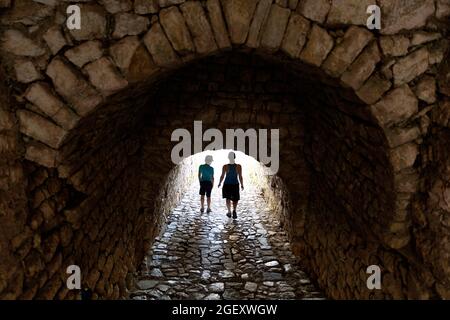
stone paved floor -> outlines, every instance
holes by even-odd
[[[263,200],[256,190],[246,190],[242,192],[238,210],[238,219],[234,221],[226,216],[225,202],[221,198],[218,188],[213,189],[212,204],[213,213],[199,213],[199,199],[197,187],[193,186],[192,191],[188,193],[171,215],[165,230],[156,240],[136,277],[137,288],[130,293],[129,298],[134,299],[260,299],[319,299],[324,297],[310,282],[306,274],[299,269],[296,263],[296,258],[292,255],[287,237],[269,211],[265,209]]]

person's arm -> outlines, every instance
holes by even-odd
[[[214,168],[212,168],[212,186],[214,186]]]
[[[218,187],[220,187],[221,184],[224,178],[226,171],[226,166],[228,165],[224,165],[222,171],[222,172],[219,183]]]
[[[198,179],[200,183],[201,181],[201,169],[200,171],[201,166],[199,166],[198,173]]]
[[[240,182],[242,191],[243,189],[244,191],[244,187],[242,173],[242,169],[241,165],[238,165],[237,167],[238,175]]]

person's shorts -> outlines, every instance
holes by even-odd
[[[222,190],[222,196],[223,198],[228,199],[232,201],[236,201],[240,200],[239,184],[224,184]]]
[[[205,193],[207,197],[211,197],[211,193],[212,189],[213,186],[211,181],[201,181],[200,184],[200,190],[199,194],[201,195],[205,195]]]

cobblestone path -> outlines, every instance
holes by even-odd
[[[131,292],[129,298],[134,299],[209,299],[213,300],[222,299],[318,299],[324,297],[309,280],[305,273],[298,268],[286,235],[270,212],[264,205],[264,201],[256,191],[251,189],[241,192],[241,200],[238,207],[238,220],[227,218],[225,201],[221,199],[221,190],[213,188],[212,203],[212,213],[200,213],[199,197],[197,187],[193,186],[178,206],[172,213],[165,229],[155,242],[136,277],[137,288]]]

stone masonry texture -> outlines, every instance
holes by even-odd
[[[82,12],[82,30],[69,30],[65,24],[68,1],[0,0],[0,299],[79,299],[79,292],[66,288],[66,267],[76,263],[82,270],[82,286],[91,290],[94,299],[232,299],[236,298],[425,299],[450,299],[450,78],[449,29],[450,7],[447,0],[378,0],[382,15],[381,31],[366,29],[366,7],[374,1],[338,0],[267,1],[263,0],[154,0],[76,1]],[[263,176],[242,201],[242,219],[230,224],[218,211],[201,217],[190,189],[192,167],[171,164],[171,131],[181,127],[193,132],[193,120],[202,120],[204,128],[253,128],[280,129],[280,169],[276,176]],[[382,268],[382,290],[371,290],[366,287],[366,267],[375,264]],[[182,232],[196,229],[188,240]]]

